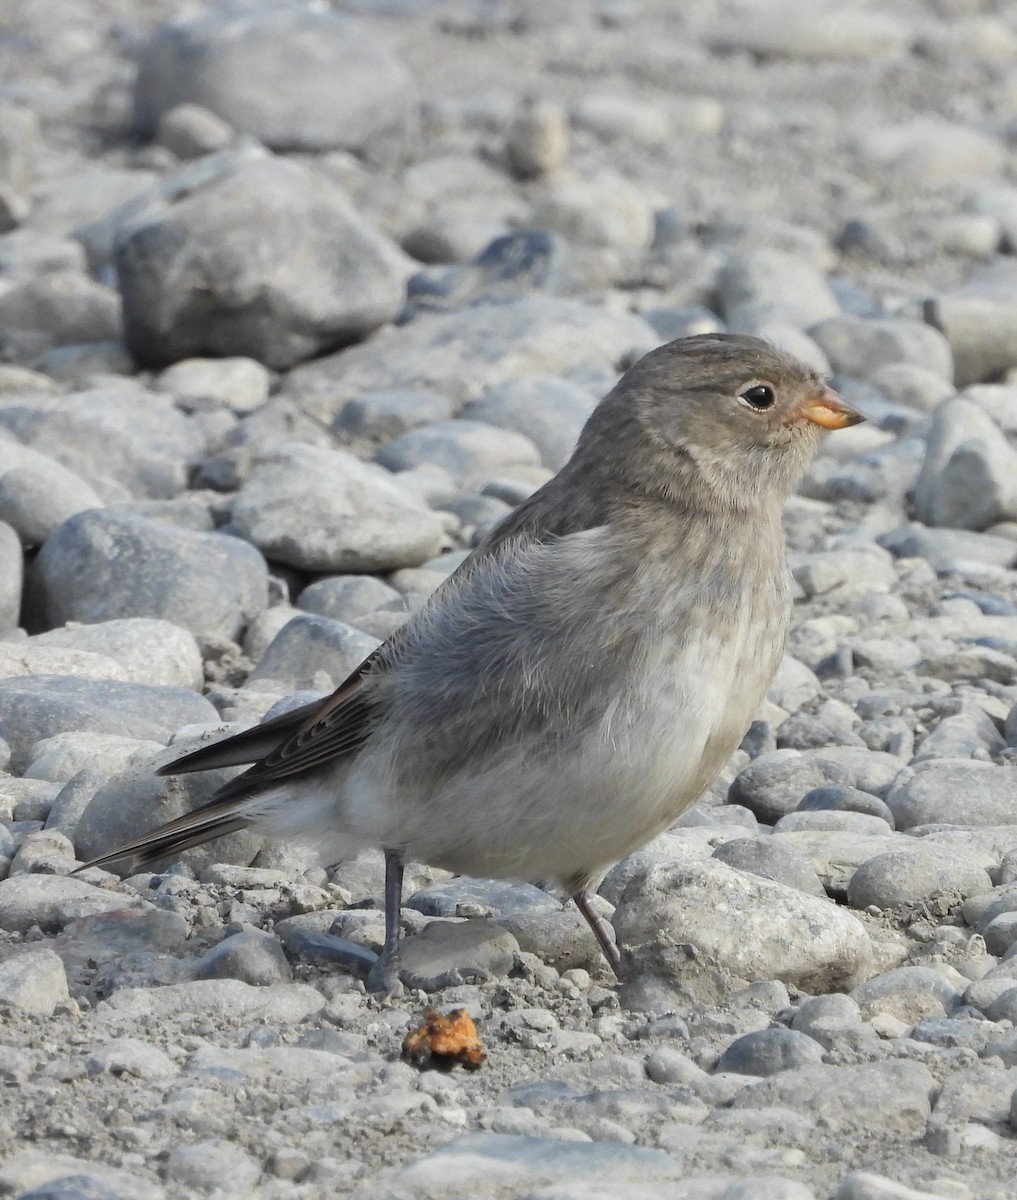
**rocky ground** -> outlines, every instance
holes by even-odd
[[[967,0],[803,5],[722,0],[351,0],[346,4],[179,5],[163,0],[5,0],[0,17],[0,1129],[0,1195],[44,1200],[214,1196],[415,1200],[482,1196],[572,1200],[1005,1200],[1017,1167],[1017,453],[1017,18],[1006,6]],[[581,919],[538,888],[408,872],[405,959],[414,974],[449,985],[388,1000],[366,995],[362,979],[382,940],[378,861],[311,867],[305,851],[235,834],[156,874],[70,873],[79,862],[202,801],[225,776],[156,781],[151,769],[193,742],[330,689],[453,569],[481,533],[562,465],[589,410],[633,358],[673,336],[722,328],[769,336],[821,368],[871,419],[830,439],[786,513],[797,595],[790,650],[763,710],[711,792],[669,832],[609,874],[600,897],[628,951],[628,982],[613,981]],[[476,1017],[487,1060],[474,1072],[403,1061],[400,1045],[430,1005]]]

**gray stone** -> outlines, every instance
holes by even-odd
[[[434,392],[420,391],[369,391],[346,402],[331,426],[337,434],[367,439],[373,442],[389,442],[413,429],[450,419],[453,415],[453,407],[449,399]]]
[[[585,919],[570,905],[564,909],[557,905],[551,908],[527,908],[495,918],[495,923],[512,935],[521,951],[534,955],[561,973],[578,968],[600,973],[604,964],[603,954]],[[610,921],[610,909],[605,914]],[[600,908],[603,914],[606,905]]]
[[[125,737],[119,734],[89,732],[65,733],[38,740],[32,748],[23,778],[65,783],[83,770],[103,774],[108,777],[138,763],[144,763],[164,748],[162,742]]]
[[[983,533],[946,529],[928,528],[913,521],[879,537],[880,544],[899,557],[921,557],[927,560],[936,571],[944,573],[963,573],[972,566],[984,565],[1010,567],[1017,561],[1017,544],[1011,539]]]
[[[590,175],[552,179],[535,199],[532,222],[537,228],[552,230],[581,245],[628,249],[645,249],[652,243],[655,227],[653,208],[648,190],[611,169],[603,168]]]
[[[404,901],[404,907],[411,908],[427,916],[446,917],[501,916],[533,911],[561,911],[561,903],[542,889],[530,884],[496,880],[488,881],[475,880],[465,877],[458,877],[446,882],[434,884],[416,891]]]
[[[241,1193],[255,1187],[262,1175],[262,1166],[260,1161],[229,1141],[219,1139],[174,1147],[168,1155],[165,1167],[166,1178],[193,1193],[228,1190]]]
[[[311,614],[303,614],[290,619],[274,637],[248,678],[247,685],[256,689],[259,682],[265,680],[277,681],[292,689],[316,688],[319,672],[328,673],[335,687],[345,680],[380,643],[377,639],[345,623]]]
[[[940,374],[921,365],[910,363],[889,363],[870,372],[869,379],[891,402],[924,412],[933,412],[940,403],[954,394],[954,386]]]
[[[399,250],[358,215],[340,189],[292,161],[264,159],[241,161],[205,183],[123,224],[116,239],[115,260],[123,304],[126,343],[138,361],[155,367],[193,356],[246,356],[281,369],[321,352],[354,342],[395,317],[403,301],[406,267]]]
[[[942,974],[930,966],[904,966],[885,971],[867,980],[850,993],[859,1006],[863,1019],[868,1020],[879,1013],[888,1014],[912,1026],[923,1017],[949,1015],[961,1002],[961,992]]]
[[[417,986],[430,990],[472,978],[501,978],[511,970],[518,944],[511,933],[485,918],[464,921],[431,921],[418,933],[403,940],[401,951],[402,978]]]
[[[48,539],[35,561],[30,579],[29,620],[34,629],[48,629],[68,621],[101,622],[116,618],[151,617],[166,619],[196,634],[232,637],[267,605],[267,566],[258,550],[238,538],[192,532],[143,518],[114,516],[102,510],[90,510],[68,520]]]
[[[548,175],[561,165],[567,154],[569,143],[569,123],[567,114],[560,104],[548,99],[531,98],[521,105],[511,124],[506,148],[513,172],[521,179],[532,179]]]
[[[397,55],[368,27],[340,13],[284,6],[278,8],[250,5],[183,19],[159,27],[142,52],[135,92],[134,127],[142,137],[151,137],[161,114],[184,102],[203,106],[235,128],[274,149],[286,151],[344,149],[364,154],[378,153],[380,142],[400,144],[412,127],[416,99],[412,79]]]
[[[123,1037],[112,1039],[99,1045],[93,1049],[86,1060],[86,1070],[89,1075],[109,1074],[119,1078],[150,1080],[163,1080],[178,1075],[179,1069],[170,1056],[157,1046],[137,1038]]]
[[[749,10],[739,22],[713,29],[709,42],[716,48],[728,51],[745,51],[766,60],[789,60],[807,63],[869,61],[896,58],[911,44],[911,33],[907,24],[891,13],[847,9],[832,11],[828,20],[818,23],[800,22],[797,8],[790,4],[774,6],[765,14]]]
[[[862,1021],[860,1006],[851,997],[842,993],[806,998],[800,1003],[791,1023],[791,1029],[807,1035],[829,1051],[844,1037],[846,1032],[857,1030]]]
[[[184,102],[165,110],[159,115],[154,134],[155,140],[179,158],[186,160],[217,152],[229,146],[235,139],[236,133],[232,126],[202,105]]]
[[[884,1136],[890,1132],[913,1136],[923,1133],[931,1111],[931,1099],[939,1087],[929,1069],[920,1062],[892,1061],[843,1066],[812,1064],[779,1074],[753,1087],[741,1091],[731,1100],[734,1109],[783,1105],[823,1123],[826,1128],[841,1134],[853,1129],[871,1130]]]
[[[748,980],[774,979],[819,991],[831,990],[864,973],[871,953],[868,936],[858,921],[831,903],[752,875],[742,874],[712,859],[683,865],[652,865],[637,873],[627,885],[612,919],[619,943],[629,948],[638,962],[653,963],[657,973],[681,973],[681,957],[674,952],[683,942],[692,942],[706,958],[732,974]],[[810,930],[808,946],[803,944],[798,931],[806,924]]]
[[[69,472],[46,470],[28,466],[8,471],[0,477],[0,518],[14,528],[26,548],[41,545],[63,521],[85,509],[100,507],[103,502],[93,488],[83,480],[75,480]]]
[[[67,270],[84,273],[87,269],[87,263],[83,247],[72,238],[55,236],[28,229],[19,229],[0,236],[0,274],[12,277],[22,276],[29,277],[45,272],[60,270]]]
[[[115,341],[120,335],[120,307],[115,291],[75,271],[55,271],[19,281],[0,295],[0,352],[5,358],[29,365],[50,348],[71,343]]]
[[[538,452],[532,441],[523,435],[474,420],[451,420],[437,423],[410,431],[382,448],[376,455],[376,460],[390,471],[406,471],[427,463],[437,465],[462,484],[480,484],[502,473],[510,473],[513,466],[536,466],[539,462]]]
[[[996,523],[1017,517],[1017,453],[1008,444],[1000,428],[978,406],[963,398],[945,401],[933,414],[925,460],[914,488],[914,513],[924,524],[982,531]]]
[[[769,1076],[781,1071],[797,1068],[822,1061],[824,1054],[823,1047],[808,1035],[780,1026],[773,1026],[767,1029],[751,1032],[738,1038],[727,1046],[717,1062],[716,1071],[758,1076]]]
[[[20,224],[30,214],[37,145],[39,137],[39,119],[29,107],[4,103],[0,108],[0,233],[4,233]]]
[[[995,379],[1017,366],[1017,352],[1014,348],[1017,331],[1017,295],[1012,288],[995,289],[974,284],[949,294],[932,299],[929,303],[931,321],[945,334],[956,362],[956,385],[960,387]]]
[[[903,771],[886,798],[899,830],[940,822],[970,825],[1005,825],[1013,819],[1013,777],[1009,768],[983,762],[958,760],[932,760]]]
[[[714,851],[713,858],[739,870],[748,872],[815,896],[826,896],[823,886],[811,865],[786,845],[767,837],[752,838],[738,838],[725,842]]]
[[[304,588],[296,598],[297,608],[334,620],[356,625],[358,618],[390,605],[404,605],[401,593],[373,575],[350,574],[334,576],[318,580]]]
[[[122,843],[145,834],[159,825],[190,812],[210,799],[215,790],[237,773],[235,769],[213,770],[161,779],[152,774],[160,764],[178,757],[189,748],[175,744],[154,759],[127,769],[98,788],[80,817],[75,832],[75,850],[80,859],[87,860],[110,851]],[[166,862],[184,861],[197,871],[214,862],[249,864],[261,848],[263,839],[245,828],[175,855]],[[129,857],[111,864],[107,869],[122,874],[130,873],[131,861]]]
[[[860,127],[855,140],[856,148],[863,158],[868,160],[867,167],[893,177],[905,179],[915,186],[936,186],[959,175],[974,178],[991,178],[999,173],[1005,150],[998,140],[970,125],[923,115],[909,118],[897,124],[867,124]]]
[[[247,414],[261,408],[268,400],[271,380],[269,372],[259,361],[247,357],[213,359],[191,358],[175,363],[160,373],[154,384],[157,390],[171,395],[184,407],[191,410],[214,409],[225,409],[238,414]]]
[[[893,363],[916,365],[932,371],[948,382],[953,380],[953,360],[948,340],[937,330],[920,322],[903,318],[868,319],[844,315],[831,318],[810,326],[808,332],[827,356],[835,373],[859,379],[869,379],[880,368]]]
[[[879,855],[862,863],[853,874],[848,885],[848,900],[852,907],[863,909],[871,905],[883,909],[925,905],[951,908],[967,897],[991,891],[993,885],[988,873],[975,861],[944,847],[919,843]]]
[[[878,817],[894,828],[893,815],[886,803],[875,796],[852,787],[838,786],[821,786],[806,793],[801,800],[795,812],[818,812],[829,811],[856,812]]]
[[[0,633],[16,628],[20,620],[23,585],[24,561],[19,534],[9,525],[0,520]]]
[[[589,391],[571,382],[551,377],[529,376],[506,382],[493,389],[480,399],[467,406],[462,415],[466,418],[522,434],[537,447],[543,464],[552,470],[558,471],[570,457],[582,428],[595,406],[595,400]]]
[[[340,451],[290,442],[260,459],[233,503],[233,523],[240,532],[273,559],[309,571],[379,571],[419,565],[437,553],[444,541],[442,521],[383,471]]]
[[[762,821],[770,823],[795,810],[805,794],[817,787],[831,785],[852,787],[878,795],[885,794],[901,767],[900,761],[892,755],[849,746],[804,751],[780,750],[759,757],[739,772],[729,790],[728,800],[748,807]]]
[[[841,308],[821,273],[807,261],[781,251],[761,248],[732,255],[724,265],[718,280],[720,310],[730,329],[737,332],[764,321],[780,320],[801,329],[825,318],[837,318]]]
[[[0,1005],[36,1016],[51,1016],[58,1004],[69,1001],[68,985],[63,963],[59,956],[47,947],[16,953],[0,963]]]
[[[54,403],[46,400],[34,408],[0,410],[0,421],[26,444],[66,465],[107,499],[122,500],[133,497],[157,499],[176,497],[187,487],[190,469],[199,459],[204,443],[198,427],[177,410],[168,397],[155,394],[131,382],[71,394]],[[43,459],[44,469],[54,469]]]
[[[143,907],[138,897],[102,889],[79,879],[47,874],[23,874],[0,880],[0,928],[15,933],[24,933],[36,925],[46,933],[56,933],[73,921],[92,914]]]
[[[365,391],[421,388],[436,391],[459,404],[479,397],[502,382],[526,374],[566,374],[578,368],[603,367],[614,373],[619,365],[655,347],[660,340],[648,324],[629,314],[612,313],[578,301],[536,296],[494,304],[480,304],[467,310],[431,315],[394,330],[383,331],[368,343],[293,370],[286,379],[285,391],[300,396],[303,407],[330,421],[345,401]]]
[[[123,666],[126,679],[138,683],[179,687],[200,690],[204,681],[201,653],[194,635],[179,625],[169,621],[137,617],[54,629],[31,638],[28,645],[76,649],[104,655]]]
[[[217,712],[203,697],[185,689],[153,686],[117,681],[91,680],[59,676],[28,676],[0,680],[0,721],[12,751],[12,764],[18,771],[25,765],[32,747],[41,740],[69,731],[91,731],[117,734],[165,743],[176,730],[187,724],[207,724],[217,721]]]
[[[254,986],[267,986],[292,981],[292,971],[279,941],[269,933],[258,930],[247,930],[224,938],[203,955],[195,965],[195,976],[200,979],[236,979]]]
[[[107,776],[96,771],[85,769],[68,779],[52,802],[45,827],[62,833],[73,841],[76,835],[77,826],[81,816],[96,792],[106,782]]]
[[[201,1013],[234,1024],[264,1020],[282,1023],[299,1023],[319,1012],[325,1005],[325,997],[310,985],[298,983],[257,987],[232,979],[200,980],[154,988],[123,988],[105,1000],[96,1013],[96,1020],[102,1024],[133,1023],[140,1018],[151,1018],[156,1022],[168,1020],[183,1012]]]
[[[431,1197],[448,1197],[473,1193],[480,1187],[532,1191],[537,1185],[571,1183],[577,1179],[595,1178],[611,1185],[682,1179],[685,1171],[681,1162],[662,1151],[612,1142],[581,1142],[484,1132],[469,1132],[412,1163],[388,1173],[384,1182],[396,1191],[402,1189]]]

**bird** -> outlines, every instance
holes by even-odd
[[[783,655],[790,618],[790,576],[780,514],[825,433],[865,420],[814,369],[755,336],[709,333],[670,341],[637,360],[593,410],[566,465],[488,533],[427,601],[328,696],[198,749],[159,768],[160,776],[251,763],[202,806],[85,864],[98,867],[128,856],[146,866],[241,827],[313,845],[322,863],[336,863],[371,847],[385,853],[384,946],[368,977],[368,989],[392,994],[400,989],[399,941],[404,863],[410,860],[468,876],[556,883],[581,911],[615,975],[623,977],[622,951],[591,897],[610,867],[666,830],[707,788],[744,737]]]

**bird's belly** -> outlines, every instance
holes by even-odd
[[[648,647],[617,693],[553,753],[533,754],[519,749],[494,755],[482,769],[455,776],[427,798],[404,796],[399,804],[399,825],[408,857],[467,874],[490,877],[553,878],[594,875],[642,845],[675,821],[705,790],[737,746],[764,694],[776,662],[747,661],[763,645],[781,645],[749,628],[726,639],[702,639],[689,647],[661,642]]]

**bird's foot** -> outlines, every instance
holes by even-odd
[[[404,989],[400,977],[400,961],[398,953],[389,953],[383,952],[373,965],[368,973],[366,981],[366,989],[370,993],[392,999],[396,998],[402,995]]]

